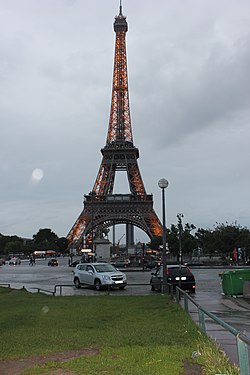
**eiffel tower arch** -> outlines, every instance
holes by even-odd
[[[105,146],[101,149],[102,157],[101,163],[92,191],[88,194],[84,195],[84,208],[67,236],[69,243],[80,244],[83,238],[93,238],[95,231],[98,229],[102,231],[116,224],[129,224],[139,228],[147,234],[151,239],[155,236],[162,236],[162,225],[153,208],[153,196],[146,193],[137,161],[139,157],[139,150],[134,146],[133,141],[130,113],[128,82],[126,50],[126,34],[128,30],[128,25],[125,17],[122,13],[122,7],[120,3],[120,8],[119,15],[115,17],[114,26],[114,30],[116,35],[115,44],[113,79],[111,107],[107,138]],[[113,194],[116,171],[126,171],[129,185],[130,194]]]

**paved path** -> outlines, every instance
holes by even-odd
[[[207,310],[213,313],[227,323],[240,331],[244,331],[250,340],[250,301],[246,300],[241,297],[237,298],[230,297],[222,295],[221,280],[218,274],[224,269],[192,269],[193,273],[195,274],[197,285],[197,292],[194,298],[196,302]],[[234,363],[238,364],[238,357],[237,353],[236,340],[234,336],[209,318],[206,319],[207,334],[216,340]],[[193,319],[198,322],[197,308],[190,304],[190,312]]]

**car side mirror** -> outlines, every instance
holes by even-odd
[[[152,272],[151,275],[155,276],[155,272]]]

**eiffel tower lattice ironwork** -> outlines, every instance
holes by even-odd
[[[122,7],[120,2],[120,10],[119,15],[115,17],[114,30],[116,34],[113,79],[112,98],[110,116],[106,145],[100,150],[103,156],[99,171],[91,193],[84,195],[84,206],[83,210],[70,231],[67,237],[70,243],[80,243],[83,237],[88,238],[93,238],[93,229],[100,228],[103,230],[115,224],[119,224],[124,223],[133,225],[141,229],[151,238],[162,235],[162,225],[153,208],[153,196],[147,194],[143,183],[137,161],[139,157],[139,150],[134,146],[133,141],[130,113],[127,69],[126,46],[126,33],[128,29],[126,18],[122,13]],[[116,171],[122,171],[126,171],[130,190],[130,194],[113,194]]]

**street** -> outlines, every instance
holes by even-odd
[[[96,295],[102,293],[86,287],[77,290],[73,285],[73,268],[68,267],[68,258],[58,258],[59,267],[48,267],[48,259],[37,260],[35,265],[30,266],[28,261],[22,261],[21,265],[14,266],[6,265],[0,267],[0,285],[6,284],[10,284],[12,288],[20,289],[24,287],[31,292],[37,292],[37,288],[52,292],[55,285],[69,285],[62,288],[62,295]],[[243,305],[238,303],[238,298],[236,299],[222,295],[221,282],[219,274],[224,269],[207,269],[197,268],[192,270],[196,279],[197,289],[196,293],[193,297],[196,302],[200,305],[240,331],[245,331],[249,339],[250,337],[250,306],[246,301]],[[111,291],[111,295],[143,295],[153,293],[149,284],[151,271],[130,271],[129,268],[124,270],[127,275],[128,284],[125,290],[117,290]],[[234,336],[215,323],[210,319],[206,319],[207,333],[218,342],[233,362],[238,363],[237,354]],[[198,321],[197,308],[189,302],[189,311],[192,317],[196,322]],[[58,296],[60,291],[58,287],[57,294]]]

